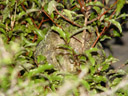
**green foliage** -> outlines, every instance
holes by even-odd
[[[92,2],[88,2],[83,6],[89,7],[91,6],[93,10],[90,11],[88,18],[89,21],[94,20],[94,21],[90,23],[85,24],[86,15],[81,12],[80,5],[78,1],[83,1],[81,0],[1,0],[0,3],[0,75],[0,96],[58,96],[62,93],[62,96],[78,96],[87,95],[100,96],[100,93],[109,91],[109,89],[115,90],[112,94],[119,96],[128,96],[127,86],[128,86],[127,82],[128,78],[122,79],[125,75],[127,78],[127,73],[122,70],[109,69],[112,63],[116,62],[118,60],[112,56],[109,56],[104,59],[102,63],[97,62],[101,59],[98,53],[99,49],[97,48],[98,44],[93,48],[89,48],[88,50],[84,50],[83,53],[76,52],[69,44],[72,37],[86,30],[89,34],[96,33],[96,31],[99,36],[99,41],[103,41],[107,39],[112,37],[105,35],[100,35],[105,26],[109,27],[114,24],[117,27],[112,27],[113,31],[113,37],[121,36],[122,30],[120,22],[117,20],[128,16],[128,14],[120,14],[120,12],[123,7],[125,3],[125,0],[119,0],[115,9],[114,8],[109,9],[107,15],[104,11],[107,6],[101,2],[92,0]],[[73,58],[79,62],[79,67],[76,63],[77,68],[77,72],[72,73],[63,71],[60,71],[55,68],[53,64],[49,64],[46,57],[41,55],[34,59],[34,53],[39,42],[46,39],[48,34],[49,30],[52,30],[58,33],[61,38],[65,41],[65,43],[57,46],[64,48],[69,54]],[[127,84],[123,87],[118,86],[122,80]],[[66,18],[63,18],[56,12],[55,7],[59,10],[60,14],[61,14]],[[94,19],[103,14],[99,19],[95,20]],[[97,53],[97,57],[93,56],[93,53]],[[111,0],[105,0],[106,4]],[[113,12],[115,10],[117,11],[114,15]],[[82,27],[78,27],[76,24],[80,25]],[[59,56],[58,59],[62,59]],[[57,24],[61,27],[56,26]],[[39,27],[40,23],[42,25]],[[64,19],[67,18],[68,20]],[[103,49],[100,50],[103,51]]]

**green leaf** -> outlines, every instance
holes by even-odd
[[[96,6],[94,6],[93,9],[96,10],[96,11],[98,14],[101,13],[101,8]]]
[[[50,16],[53,20],[54,18],[54,13],[51,13],[51,16]]]
[[[103,63],[104,64],[109,64],[109,65],[118,61],[118,59],[113,57],[111,54],[110,57],[109,55]]]
[[[89,74],[93,75],[95,75],[93,74],[97,71],[96,70],[94,66],[90,66],[90,71],[91,73]]]
[[[42,55],[38,55],[40,56],[37,56],[37,63],[40,63],[42,61],[46,61],[46,57]]]
[[[63,44],[59,45],[59,46],[68,50],[72,50],[72,47],[64,44]]]
[[[33,25],[33,23],[31,19],[29,18],[24,19],[31,25]]]
[[[93,80],[97,83],[100,83],[102,81],[106,82],[107,80],[108,79],[104,76],[99,75],[95,75]]]
[[[97,1],[95,2],[90,2],[85,5],[87,6],[91,6],[89,5],[94,6],[99,6],[103,7],[104,6],[101,2]]]
[[[84,80],[81,81],[81,82],[88,91],[90,90],[90,86],[88,82]]]
[[[39,12],[41,10],[34,8],[33,9],[29,9],[25,12],[28,14],[34,12]]]
[[[110,67],[109,64],[104,64],[103,66],[102,64],[102,68],[101,71],[105,71],[106,70]]]
[[[86,61],[86,57],[84,56],[79,56],[79,60],[82,62],[85,62]]]
[[[89,60],[92,64],[93,67],[95,64],[95,59],[91,54],[91,52],[94,52],[98,50],[97,48],[90,48],[90,49],[85,51],[86,54],[89,59]]]
[[[116,16],[118,16],[121,11],[121,10],[123,7],[125,3],[125,0],[118,0],[116,11]]]
[[[75,14],[75,12],[65,9],[64,10],[64,14],[62,15],[66,15],[68,18],[68,19],[72,20],[73,19],[72,14]]]
[[[113,30],[113,36],[116,37],[120,37],[121,35],[117,30]]]
[[[106,35],[102,35],[100,41],[104,41],[106,39],[111,39],[111,37]]]
[[[45,37],[45,35],[42,30],[35,28],[35,31],[39,37],[40,38],[43,40]]]
[[[126,13],[119,15],[116,19],[127,17],[128,17],[128,14],[124,14]]]
[[[36,68],[32,70],[29,71],[28,76],[30,77],[36,75],[37,73],[41,73],[45,71],[45,70],[49,70],[53,68],[53,65],[49,64],[44,64],[46,65],[39,65],[38,68]]]
[[[64,31],[60,28],[55,26],[51,26],[53,27],[51,29],[58,32],[61,38],[62,37],[65,41],[66,39],[66,35]]]
[[[25,47],[30,46],[36,46],[37,44],[32,42],[32,41],[27,40],[22,34],[21,37],[21,38],[24,43],[25,43]]]
[[[59,4],[55,1],[53,0],[49,2],[48,5],[48,9],[47,9],[49,14],[52,15],[50,14],[54,12],[53,11],[55,10],[55,7]]]
[[[3,18],[3,22],[5,22],[5,21],[10,15],[10,10],[7,5],[6,7],[2,12]]]
[[[6,28],[6,25],[1,23],[0,22],[0,27],[5,28]]]
[[[114,79],[111,86],[115,86],[115,85],[119,84],[119,82],[123,79],[121,78],[117,78],[115,79]]]
[[[119,29],[120,33],[122,33],[122,28],[119,22],[115,21],[115,19],[110,19],[109,21]]]
[[[17,15],[16,16],[16,20],[18,20],[22,18],[26,13],[27,12],[23,11],[21,12]]]
[[[0,32],[1,32],[5,34],[6,34],[6,31],[2,28],[0,28]]]

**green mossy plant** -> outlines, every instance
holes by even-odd
[[[127,73],[123,70],[119,69],[110,69],[111,64],[118,60],[112,56],[106,56],[101,44],[100,45],[100,41],[105,41],[103,40],[113,38],[110,36],[120,36],[122,33],[121,23],[117,21],[120,19],[128,16],[126,13],[119,13],[127,1],[118,0],[110,6],[108,4],[111,0],[103,0],[99,1],[95,0],[34,0],[1,0],[0,3],[0,75],[0,96],[61,96],[80,96],[84,95],[93,96],[127,96],[128,94],[127,89],[128,83],[128,78]],[[110,31],[113,30],[113,32]]]

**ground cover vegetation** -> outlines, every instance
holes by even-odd
[[[111,0],[0,0],[0,96],[128,96],[128,73],[120,68],[116,69],[112,68],[112,63],[114,63],[118,60],[111,55],[107,57],[100,42],[115,37],[120,37],[122,34],[122,27],[120,21],[122,20],[124,24],[128,15],[122,9],[128,2],[127,0],[115,0],[110,4]],[[127,65],[127,62],[122,65],[124,66]]]

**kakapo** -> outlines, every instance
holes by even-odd
[[[46,57],[47,61],[49,64],[53,64],[58,70],[64,71],[73,72],[77,70],[78,66],[80,66],[80,65],[79,58],[78,60],[77,55],[85,55],[85,54],[82,48],[82,43],[81,43],[83,39],[82,37],[84,28],[78,28],[69,23],[65,21],[62,22],[64,22],[63,25],[61,25],[63,28],[64,32],[70,32],[71,34],[70,40],[68,44],[72,50],[72,52],[68,50],[67,49],[62,47],[62,45],[66,45],[64,40],[60,35],[59,33],[55,31],[50,29],[47,33],[46,36],[47,37],[43,40],[37,45],[35,53],[34,54],[36,60],[37,56],[42,55]],[[85,43],[84,50],[86,50],[90,49],[92,45],[96,39],[96,37],[95,30],[91,27],[90,26],[87,30],[86,35],[84,39],[85,40],[84,45]],[[100,51],[98,54],[99,55],[100,53],[100,57],[98,57],[97,56],[98,63],[101,63],[103,61],[98,58],[103,58],[103,57]],[[73,54],[76,55],[76,56],[73,56]],[[79,63],[79,64],[75,64],[78,63]]]

